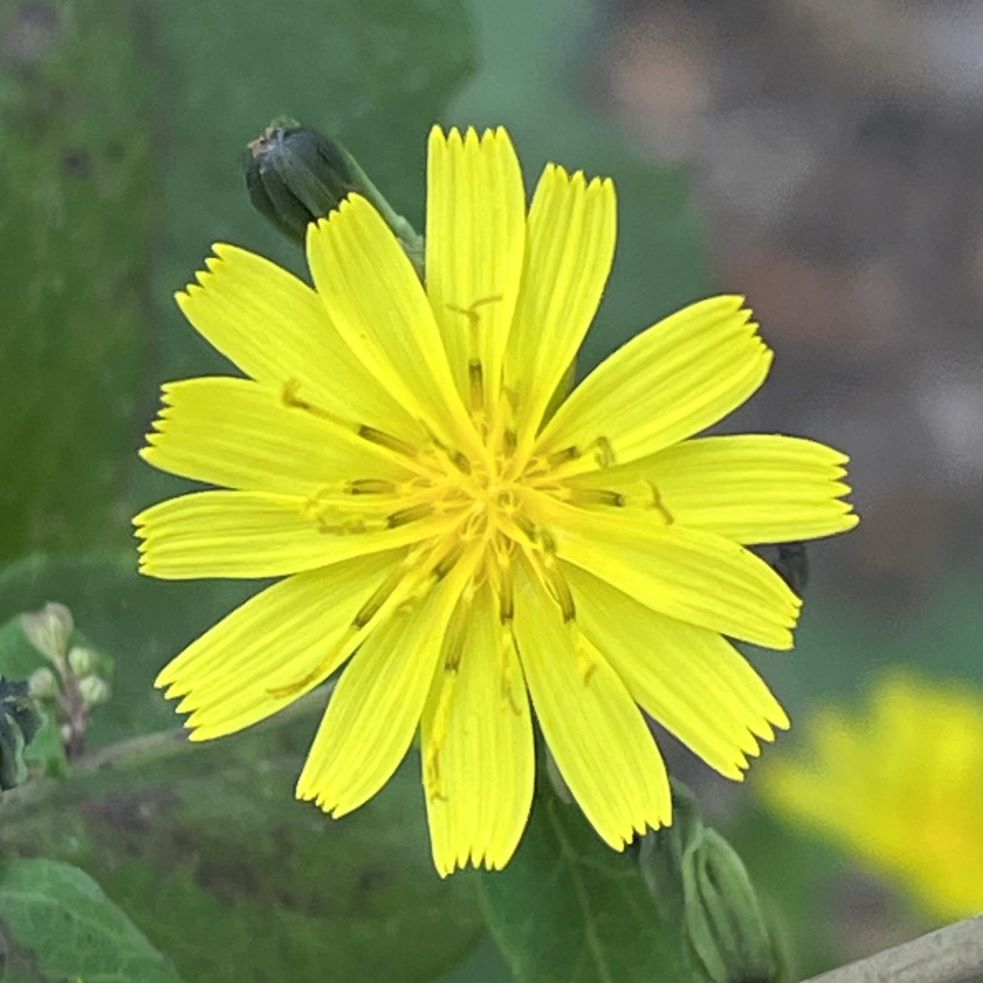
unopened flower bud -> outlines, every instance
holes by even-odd
[[[38,612],[26,613],[21,616],[21,623],[24,634],[35,648],[58,666],[62,663],[74,625],[70,610],[64,604],[49,602]]]
[[[716,983],[780,983],[784,974],[781,958],[743,863],[724,838],[711,829],[706,829],[698,842],[687,851],[683,866],[684,918],[684,937],[697,968],[704,979]]]
[[[400,240],[418,268],[422,262],[422,241],[406,220],[395,212],[348,151],[336,141],[291,119],[274,120],[261,136],[249,144],[244,169],[247,188],[254,207],[289,238],[300,244],[304,243],[308,224],[328,215],[350,193],[359,193],[370,201]]]
[[[73,646],[69,651],[67,657],[68,664],[72,672],[78,677],[82,677],[92,674],[96,667],[96,658],[94,653],[90,649],[80,646]]]
[[[28,680],[28,695],[32,698],[38,700],[47,700],[54,699],[58,695],[60,690],[58,678],[52,670],[46,667],[41,667],[33,672]]]
[[[78,685],[79,692],[86,707],[90,708],[106,702],[111,698],[111,687],[105,679],[95,675],[90,675],[79,680]]]

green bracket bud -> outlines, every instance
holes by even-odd
[[[46,667],[41,667],[33,672],[27,682],[28,695],[34,700],[53,700],[61,693],[58,678],[52,670]]]
[[[712,829],[705,829],[683,857],[684,939],[699,972],[709,983],[780,983],[784,976],[783,964],[744,865],[728,842]]]
[[[37,612],[26,613],[21,616],[21,623],[24,634],[34,647],[57,666],[62,666],[70,637],[74,628],[73,617],[68,607],[60,603],[48,602],[43,609]]]
[[[406,219],[396,213],[348,151],[336,141],[290,119],[273,120],[260,137],[250,143],[244,165],[245,181],[253,205],[285,235],[300,245],[304,245],[307,225],[331,213],[349,193],[360,193],[373,204],[401,242],[418,270],[422,270],[423,242]]]
[[[86,709],[105,703],[111,698],[111,687],[105,679],[95,675],[90,675],[78,680],[78,690]]]
[[[78,678],[92,674],[95,670],[97,665],[97,660],[95,655],[90,649],[80,646],[74,646],[68,652],[67,659],[69,667]]]
[[[23,783],[27,777],[27,768],[24,758],[25,747],[34,739],[42,724],[43,720],[28,692],[28,684],[24,682],[9,682],[0,677],[0,790],[6,791]]]

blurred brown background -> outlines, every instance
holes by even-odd
[[[978,564],[981,530],[980,489],[983,461],[983,4],[886,0],[775,0],[616,3],[613,29],[599,57],[599,86],[592,96],[612,107],[646,156],[690,166],[715,273],[721,285],[748,294],[777,353],[775,373],[759,398],[788,431],[828,438],[849,450],[863,532],[845,539],[836,579],[845,589],[900,611],[936,581],[942,569]]]

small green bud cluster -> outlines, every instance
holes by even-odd
[[[111,696],[111,689],[109,683],[101,677],[96,675],[90,675],[82,678],[78,681],[78,687],[84,706],[88,709],[107,702]]]
[[[98,655],[89,647],[71,642],[75,627],[71,611],[63,604],[50,602],[40,611],[21,615],[21,625],[25,636],[51,665],[37,668],[26,682],[25,692],[58,722],[64,743],[68,749],[79,749],[89,722],[90,709],[109,701],[112,692]]]
[[[21,623],[24,634],[35,648],[59,669],[64,665],[64,660],[70,638],[74,630],[74,618],[66,605],[49,601],[39,612],[24,613],[21,617]]]
[[[28,693],[34,699],[40,701],[54,701],[60,693],[60,686],[58,678],[52,670],[46,667],[40,667],[32,673],[28,680]]]

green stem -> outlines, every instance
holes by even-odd
[[[424,238],[418,234],[406,218],[396,212],[350,153],[343,151],[348,164],[361,186],[360,190],[378,211],[400,241],[421,279],[424,275],[425,245]]]

